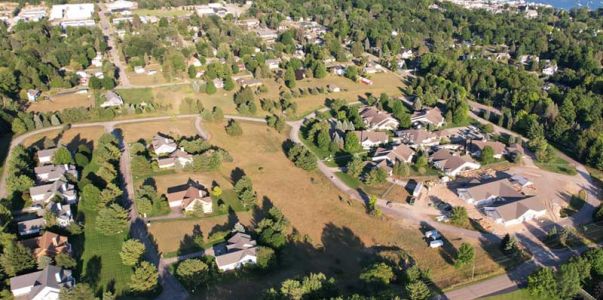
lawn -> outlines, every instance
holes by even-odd
[[[503,294],[492,296],[485,298],[482,299],[486,300],[545,300],[545,299],[538,297],[537,297],[530,295],[527,289],[520,289],[515,291]]]
[[[53,139],[55,143],[59,143],[67,146],[72,151],[76,151],[78,146],[84,144],[93,149],[96,140],[105,133],[105,129],[101,126],[91,126],[93,127],[77,128],[72,128],[67,130],[59,137],[60,130],[52,130],[34,135],[24,140],[22,144],[27,147],[34,146],[42,147],[45,138],[49,138]]]
[[[355,178],[351,176],[346,173],[342,172],[336,172],[336,176],[341,180],[349,187],[355,189],[359,187],[362,184],[359,179]]]
[[[167,121],[157,121],[123,124],[119,125],[118,128],[121,129],[127,143],[132,143],[141,139],[148,140],[152,139],[152,137],[158,133],[165,134],[177,139],[183,136],[193,136],[197,135],[197,131],[196,131],[193,118],[178,119],[174,118]]]
[[[311,272],[323,272],[337,276],[338,284],[343,287],[356,281],[361,270],[359,262],[381,249],[379,245],[388,245],[388,248],[406,251],[423,267],[431,269],[435,282],[442,287],[462,282],[471,277],[471,271],[455,269],[439,251],[427,248],[420,231],[413,227],[409,227],[388,218],[377,218],[369,216],[360,202],[353,201],[334,187],[330,181],[317,171],[307,172],[295,167],[286,157],[282,151],[282,144],[287,137],[286,133],[280,134],[266,126],[242,122],[243,135],[235,138],[226,135],[223,128],[224,124],[210,123],[204,125],[211,134],[212,143],[229,151],[234,159],[234,163],[225,163],[221,171],[228,177],[231,169],[239,168],[251,177],[255,189],[262,203],[269,203],[279,208],[298,232],[300,236],[306,236],[305,242],[295,243],[283,252],[281,268],[261,280],[249,279],[217,287],[211,291],[212,297],[226,297],[233,298],[239,296],[251,297],[249,291],[260,291],[264,287],[271,286],[283,278]],[[479,247],[476,250],[481,260],[475,271],[476,278],[502,271],[501,266]],[[162,249],[170,248],[176,249],[183,236],[173,237],[165,234],[159,239],[155,228],[151,228]],[[457,246],[463,240],[456,236],[447,236]],[[177,230],[181,233],[183,230],[170,225],[170,232]],[[192,225],[183,231],[190,234]]]
[[[144,102],[153,102],[155,99],[152,89],[148,88],[131,88],[129,89],[120,89],[117,91],[124,101],[125,103],[138,104]]]
[[[565,160],[557,155],[556,155],[554,159],[549,162],[545,163],[537,162],[539,161],[534,160],[534,163],[540,168],[551,172],[569,175],[573,176],[577,174],[575,167]]]
[[[69,241],[74,245],[75,251],[84,251],[75,254],[80,255],[78,270],[81,270],[81,276],[82,280],[93,285],[98,289],[105,289],[113,284],[118,295],[125,292],[132,272],[131,268],[122,264],[119,254],[123,241],[128,237],[128,232],[111,236],[106,236],[97,231],[95,227],[96,212],[84,209],[80,207],[79,217],[85,220],[84,234],[75,237],[77,239]]]
[[[90,107],[94,105],[94,97],[92,93],[79,94],[77,93],[71,93],[62,95],[50,96],[50,100],[40,100],[36,102],[32,103],[28,106],[27,111],[36,112],[49,112],[60,111],[68,108],[81,107]]]

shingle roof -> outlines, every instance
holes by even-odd
[[[185,185],[169,188],[167,195],[168,202],[182,201],[181,207],[187,207],[192,201],[196,200],[200,200],[203,202],[211,202],[211,198],[208,196],[207,192],[195,186],[190,182]]]
[[[474,148],[476,148],[481,151],[487,146],[491,147],[495,154],[502,154],[504,153],[506,149],[506,145],[500,142],[496,141],[472,141],[470,146]]]
[[[437,137],[435,134],[424,129],[410,129],[406,130],[396,131],[396,136],[400,137],[403,143],[417,144],[418,145],[423,143],[427,140]]]
[[[157,149],[165,145],[173,147],[177,147],[175,141],[170,138],[159,135],[155,135],[152,140],[152,145],[153,149]]]
[[[35,296],[43,289],[47,287],[58,289],[66,285],[71,286],[72,282],[71,271],[63,269],[53,265],[48,265],[46,268],[40,271],[14,277],[10,279],[11,290],[15,290],[31,286],[33,287],[28,295],[28,299],[32,299]]]
[[[466,189],[473,199],[478,200],[486,199],[490,197],[498,197],[510,200],[514,200],[519,199],[525,197],[524,195],[515,189],[513,187],[512,183],[507,179],[498,180],[478,185]]]
[[[411,119],[415,120],[418,119],[424,118],[433,124],[438,124],[444,121],[444,118],[441,111],[438,107],[435,107],[430,109],[426,109],[413,113]]]
[[[384,132],[363,131],[362,131],[355,131],[354,133],[356,134],[361,143],[365,141],[378,142],[387,142],[389,138],[387,134]]]
[[[37,155],[39,157],[50,157],[54,156],[54,154],[57,150],[57,148],[52,148],[48,149],[38,150]]]
[[[527,198],[526,198],[503,204],[495,208],[496,212],[500,215],[502,219],[507,220],[505,221],[516,219],[520,217],[530,210],[535,211],[542,211],[546,210],[544,203],[536,196],[532,196]]]
[[[371,126],[377,126],[383,122],[389,119],[393,119],[393,118],[390,113],[384,112],[377,109],[373,107],[367,107],[360,112],[361,117]]]
[[[32,250],[32,253],[37,256],[53,256],[59,253],[68,253],[68,238],[65,236],[63,236],[47,231],[39,237],[28,239],[21,241],[22,244]]]

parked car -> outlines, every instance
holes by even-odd
[[[444,245],[442,244],[444,244],[442,240],[433,240],[435,241],[431,241],[429,245],[432,248],[438,248],[442,246]]]

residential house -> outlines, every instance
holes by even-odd
[[[35,89],[31,89],[27,90],[27,96],[29,101],[31,102],[35,102],[40,95],[41,94],[39,90]]]
[[[257,254],[256,241],[252,240],[250,235],[238,232],[228,239],[226,244],[222,250],[216,251],[215,261],[218,267],[221,271],[227,271],[237,269],[248,264],[255,264],[257,261]]]
[[[196,182],[190,181],[186,184],[179,186],[168,188],[167,197],[170,208],[180,208],[187,212],[192,212],[199,204],[204,214],[208,214],[213,212],[213,201],[203,186]]]
[[[486,214],[493,218],[495,222],[507,226],[518,225],[518,224],[545,216],[546,212],[546,207],[541,199],[537,196],[532,196],[514,201],[510,201],[494,207],[485,207],[484,210]]]
[[[75,281],[70,270],[65,269],[52,265],[48,265],[43,270],[13,277],[10,280],[11,291],[14,297],[18,299],[39,300],[58,300],[61,289],[66,288],[71,288],[75,285]]]
[[[47,210],[55,216],[55,220],[57,225],[61,227],[68,227],[73,221],[73,216],[70,204],[63,204],[54,202],[48,205]]]
[[[68,241],[68,237],[47,231],[40,236],[20,241],[21,244],[30,249],[35,258],[38,259],[44,256],[50,257],[52,258],[61,253],[66,254],[71,254],[72,249]]]
[[[38,150],[36,155],[37,157],[38,162],[40,165],[52,163],[53,158],[57,148],[49,148],[51,149]]]
[[[280,63],[280,59],[267,59],[265,62],[269,69],[270,70],[277,70],[281,67],[279,67]]]
[[[435,167],[442,171],[448,176],[454,177],[458,175],[462,172],[479,169],[482,166],[469,157],[465,156],[454,155],[446,150],[442,149],[430,157],[430,159]],[[447,152],[440,152],[445,151]]]
[[[273,42],[278,38],[278,34],[277,31],[267,28],[258,28],[256,29],[255,30],[256,34],[263,40],[268,43],[272,43]]]
[[[251,79],[241,78],[237,80],[237,83],[242,87],[258,87],[263,85],[263,83],[261,80],[257,79]]]
[[[261,22],[257,19],[252,18],[250,19],[239,20],[235,23],[239,26],[246,30],[251,30],[256,28],[259,27],[260,23]]]
[[[77,202],[77,193],[73,184],[68,183],[64,177],[58,180],[51,183],[32,187],[29,190],[32,201],[34,205],[38,205],[45,204],[52,200],[53,198],[58,197],[63,201],[70,204],[73,204]]]
[[[19,222],[17,223],[17,227],[19,236],[26,236],[30,235],[39,234],[46,224],[46,222],[44,218],[36,218],[38,219],[33,219]]]
[[[144,74],[145,72],[145,68],[142,66],[135,66],[134,68],[134,72],[137,74]]]
[[[153,137],[151,144],[154,151],[156,155],[160,156],[162,155],[169,154],[177,150],[177,145],[173,139],[164,136],[160,134],[158,134]]]
[[[476,206],[490,205],[496,202],[509,201],[513,201],[526,197],[518,189],[513,186],[512,182],[508,179],[501,179],[489,182],[483,183],[467,188],[461,188],[457,189],[457,193],[461,199],[470,204],[474,204]]]
[[[72,165],[65,164],[63,165],[44,165],[39,167],[35,167],[34,171],[38,180],[42,182],[54,182],[62,178],[67,174],[69,174],[77,179],[78,175],[76,168]]]
[[[416,152],[406,145],[401,144],[389,149],[381,147],[377,148],[372,158],[373,161],[378,161],[387,160],[393,164],[397,162],[411,163],[413,158]]]
[[[483,141],[473,140],[469,146],[469,150],[474,157],[481,157],[481,154],[485,147],[490,147],[493,151],[493,157],[497,159],[502,159],[503,155],[507,154],[507,150],[506,145],[498,141]]]
[[[393,130],[398,128],[399,124],[398,120],[396,119],[389,113],[381,111],[373,107],[366,107],[360,112],[360,116],[362,117],[365,124],[369,130]]]
[[[542,74],[548,76],[553,76],[558,70],[558,69],[557,65],[550,63],[544,68],[543,67]]]
[[[384,132],[361,131],[354,131],[354,132],[358,138],[361,144],[364,149],[369,149],[372,147],[387,143],[389,139],[388,135]]]
[[[428,108],[418,111],[414,112],[411,117],[411,122],[415,125],[419,124],[424,125],[430,124],[437,128],[442,127],[445,123],[445,119],[441,111],[437,106],[433,108]]]
[[[223,89],[224,87],[224,82],[223,80],[219,78],[216,78],[212,81],[214,85],[217,89]]]
[[[188,165],[193,163],[193,155],[190,154],[181,149],[178,149],[170,154],[168,158],[158,158],[157,160],[159,168],[171,168],[177,165],[181,167]]]
[[[92,59],[91,64],[96,67],[102,67],[103,63],[103,57],[101,53],[99,51],[96,56]]]
[[[105,101],[99,105],[102,107],[102,108],[120,106],[124,104],[124,102],[122,98],[116,93],[112,91],[107,91],[105,94]]]
[[[327,87],[328,91],[331,93],[337,93],[341,91],[341,88],[338,86],[333,84],[329,84]]]
[[[370,63],[365,67],[364,68],[364,72],[367,74],[373,74],[383,72],[385,71],[385,68],[379,64],[375,63]]]
[[[403,143],[409,145],[415,149],[429,147],[434,146],[439,144],[440,140],[437,134],[431,132],[424,129],[410,129],[406,130],[395,131],[396,139]]]

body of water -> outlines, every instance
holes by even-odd
[[[539,3],[548,4],[556,8],[565,9],[569,10],[569,9],[582,7],[586,7],[593,10],[599,8],[603,7],[603,0],[528,0],[528,2],[534,2]]]

